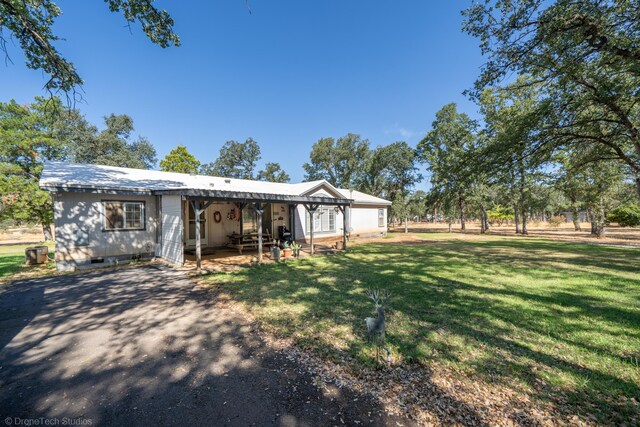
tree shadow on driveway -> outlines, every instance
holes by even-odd
[[[94,425],[171,425],[175,424],[214,425],[336,425],[341,423],[366,425],[411,424],[408,420],[386,415],[378,402],[369,397],[344,387],[329,393],[314,384],[314,378],[295,362],[265,345],[254,330],[239,314],[227,309],[214,308],[211,293],[196,288],[184,274],[164,267],[140,267],[15,282],[0,295],[0,418],[83,418],[92,420]]]

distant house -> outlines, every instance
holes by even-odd
[[[587,211],[582,210],[577,212],[577,217],[579,222],[589,222],[588,215]],[[573,222],[574,218],[574,215],[572,211],[565,211],[560,214],[562,215],[566,218],[567,222]]]
[[[348,235],[385,235],[387,228],[387,209],[391,202],[361,192],[335,188],[325,180],[292,184],[276,183],[94,165],[52,162],[45,164],[39,186],[53,195],[57,269],[72,270],[81,265],[113,263],[139,258],[159,257],[177,265],[184,264],[185,252],[197,252],[199,260],[201,251],[213,248],[227,247],[261,249],[272,240],[281,238],[309,242],[314,238],[332,238],[346,242]]]

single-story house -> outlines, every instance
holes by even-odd
[[[184,264],[185,252],[195,254],[199,266],[202,252],[211,248],[230,247],[238,249],[257,249],[260,254],[275,238],[310,243],[313,252],[313,237],[335,237],[346,248],[348,236],[386,235],[387,226],[387,208],[392,202],[353,190],[336,188],[324,180],[291,184],[247,180],[64,162],[49,162],[44,166],[39,186],[53,196],[57,269],[72,270],[81,265],[93,264],[102,265],[128,261],[134,259],[158,257],[177,265]]]
[[[588,214],[586,210],[581,210],[577,212],[577,218],[579,222],[589,222]],[[570,211],[565,211],[560,213],[565,217],[567,222],[572,222],[574,219],[574,212]]]

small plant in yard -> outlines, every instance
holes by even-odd
[[[294,242],[292,243],[291,244],[291,248],[293,252],[293,256],[295,257],[299,257],[301,247],[302,247],[299,243],[295,242]]]

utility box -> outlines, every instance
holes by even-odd
[[[48,261],[48,246],[38,246],[26,248],[25,253],[25,261],[27,265],[44,264]]]

